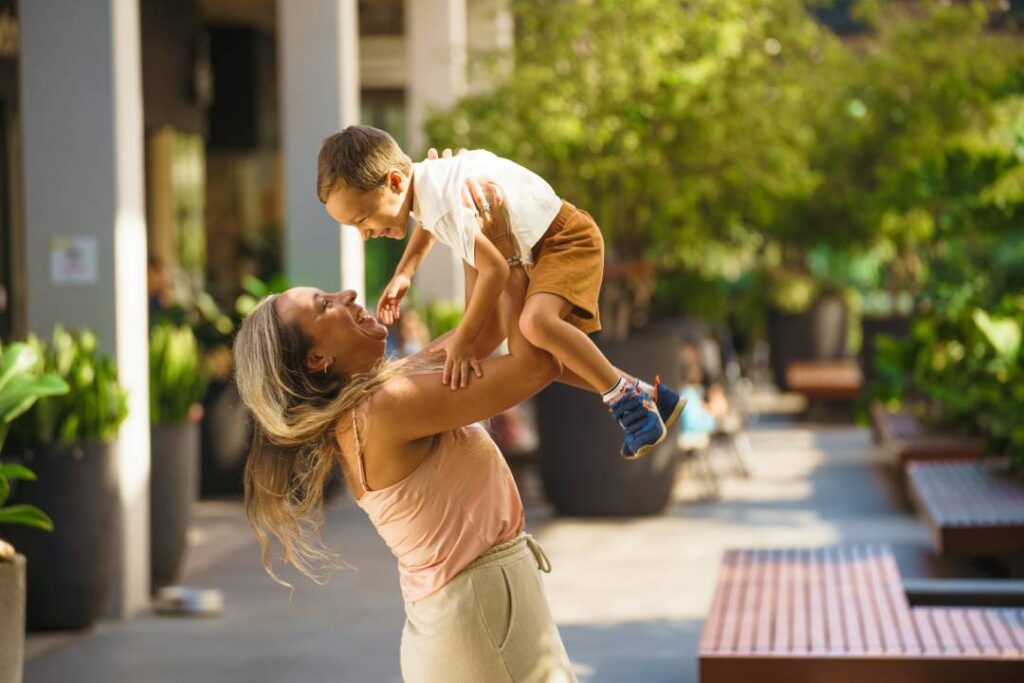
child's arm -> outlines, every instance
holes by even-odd
[[[426,256],[436,242],[436,237],[421,226],[417,227],[410,238],[394,276],[385,288],[378,304],[377,314],[379,321],[386,325],[391,325],[400,315],[400,304],[411,285],[411,279]]]
[[[474,261],[478,273],[475,287],[461,322],[449,337],[438,347],[446,353],[446,358],[442,381],[453,389],[467,386],[471,370],[478,378],[482,376],[480,364],[475,355],[476,342],[487,320],[494,312],[509,275],[509,266],[496,247],[479,231],[475,238]]]

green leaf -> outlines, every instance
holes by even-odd
[[[21,480],[34,481],[37,479],[35,474],[27,468],[20,465],[7,463],[9,464],[0,464],[0,478],[11,480],[17,479]]]
[[[36,507],[31,505],[17,505],[5,508],[0,508],[0,523],[17,524],[33,527],[49,531],[53,531],[54,527],[52,520],[44,513]]]
[[[0,390],[0,421],[6,423],[10,422],[29,409],[38,398],[66,394],[69,390],[69,385],[59,377],[53,374],[36,377],[25,374],[19,374],[9,378],[5,385]]]
[[[39,356],[38,350],[25,343],[15,343],[4,349],[0,358],[0,392],[13,376],[30,372],[38,362]]]
[[[259,299],[269,294],[269,291],[266,283],[252,275],[246,274],[242,279],[242,289],[255,298]]]
[[[1019,322],[1011,318],[992,318],[984,311],[976,308],[973,313],[973,320],[995,350],[999,356],[1009,361],[1015,361],[1020,353],[1022,336]]]

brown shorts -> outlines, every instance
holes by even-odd
[[[544,235],[532,249],[534,265],[525,267],[529,280],[527,297],[539,293],[555,294],[574,306],[566,320],[587,334],[601,330],[598,302],[603,275],[604,257],[604,241],[597,224],[587,212],[563,200],[561,208]],[[506,258],[513,256],[511,241],[509,235],[491,235],[486,235]]]

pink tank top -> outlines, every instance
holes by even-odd
[[[524,529],[523,507],[515,482],[501,452],[482,426],[470,425],[441,435],[437,446],[410,475],[390,486],[372,491],[367,488],[359,430],[354,429],[358,473],[365,492],[358,502],[398,561],[401,589],[405,602],[420,600],[438,590],[491,546],[516,538]]]

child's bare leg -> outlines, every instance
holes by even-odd
[[[565,367],[561,375],[556,381],[570,386],[597,393],[595,389],[583,379],[567,367]],[[635,384],[637,383],[637,378],[613,366],[614,370],[618,375]]]
[[[551,366],[551,381],[561,373],[562,366],[551,354],[528,342],[516,324],[509,326],[508,347],[509,355],[518,362],[535,369],[538,365]],[[507,284],[499,299],[500,316],[503,320],[517,321],[520,317],[526,297],[528,280],[523,267],[513,267],[510,272]],[[493,317],[499,317],[496,311]]]
[[[598,393],[605,393],[618,382],[621,374],[605,357],[589,337],[564,319],[572,311],[572,305],[566,300],[556,295],[542,292],[534,294],[527,299],[519,321],[519,326],[526,340],[553,355],[562,362],[563,366],[572,373],[573,378],[578,379],[590,389]]]
[[[659,445],[667,436],[670,428],[677,420],[685,404],[675,392],[637,386],[635,378],[629,377],[613,366],[587,335],[566,320],[572,308],[571,303],[559,296],[544,292],[533,294],[527,298],[519,319],[519,328],[524,338],[533,345],[551,354],[565,368],[560,380],[579,386],[583,386],[599,394],[626,432],[625,439],[620,454],[629,459],[640,457]]]

